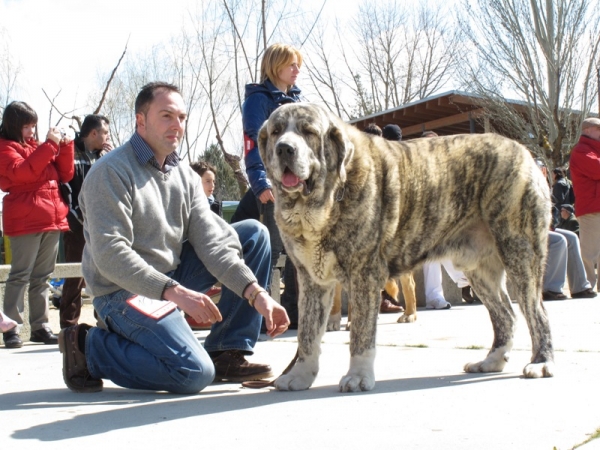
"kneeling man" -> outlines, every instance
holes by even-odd
[[[85,246],[82,263],[83,273],[102,327],[93,327],[83,324],[64,329],[59,336],[59,344],[63,357],[63,376],[68,387],[75,392],[93,392],[102,390],[102,379],[109,379],[120,386],[138,389],[161,390],[184,394],[197,393],[216,379],[235,381],[255,380],[272,376],[270,365],[248,363],[244,356],[252,353],[260,331],[262,316],[270,336],[279,335],[287,329],[289,319],[284,309],[271,298],[263,288],[270,278],[271,263],[268,232],[258,221],[249,220],[230,226],[211,211],[199,178],[188,166],[183,166],[176,151],[181,141],[187,116],[184,102],[177,86],[156,81],[143,87],[135,103],[136,131],[129,142],[105,156],[93,166],[85,180],[80,197],[80,206],[84,216]],[[200,322],[210,321],[214,325],[202,348],[177,307]],[[204,294],[218,280],[224,285],[218,307]]]

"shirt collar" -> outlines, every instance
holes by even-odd
[[[143,166],[149,163],[155,168],[165,173],[178,166],[180,159],[177,152],[175,151],[168,155],[165,160],[164,166],[162,169],[155,157],[153,152],[149,146],[136,131],[131,137],[130,142],[133,148],[139,163]]]

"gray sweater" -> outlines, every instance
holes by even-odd
[[[82,268],[87,287],[93,296],[102,296],[121,289],[159,300],[169,277],[164,274],[176,269],[179,264],[183,242],[188,239],[209,272],[235,293],[241,296],[245,287],[257,279],[244,263],[238,236],[231,226],[211,211],[200,182],[201,178],[187,166],[179,165],[167,173],[163,173],[148,164],[141,166],[132,147],[129,142],[101,158],[91,169],[84,182],[79,200],[84,217],[84,234],[86,242],[82,262]]]

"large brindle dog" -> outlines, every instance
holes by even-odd
[[[550,214],[549,188],[528,150],[516,142],[494,134],[453,136],[404,142],[392,142],[361,132],[319,106],[302,103],[280,106],[259,131],[259,150],[274,188],[276,219],[286,248],[298,271],[299,297],[298,359],[291,371],[275,380],[275,386],[281,390],[303,390],[311,386],[318,372],[321,337],[325,331],[336,283],[340,281],[348,291],[353,314],[350,341],[351,361],[349,371],[340,381],[340,391],[372,390],[375,384],[374,369],[376,327],[380,290],[388,278],[410,271],[425,261],[449,257],[465,274],[489,312],[494,332],[493,345],[485,359],[464,365],[467,372],[496,372],[504,370],[513,342],[515,316],[506,287],[506,275],[514,285],[516,296],[529,328],[532,341],[532,359],[524,368],[525,377],[551,377],[554,369],[550,326],[541,296]]]

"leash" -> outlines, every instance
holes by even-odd
[[[259,389],[268,387],[273,386],[277,378],[273,380],[269,381],[262,380],[252,381],[246,381],[242,382],[242,386],[248,388],[255,389]],[[296,363],[298,359],[298,349],[295,355],[292,360],[285,369],[280,376],[288,373]]]

